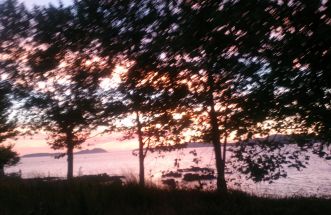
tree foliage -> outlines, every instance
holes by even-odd
[[[83,37],[79,39],[82,31],[80,27],[75,24],[78,18],[70,7],[62,7],[56,8],[51,6],[47,8],[39,8],[34,11],[34,17],[36,32],[34,36],[34,49],[30,56],[29,62],[31,67],[30,76],[35,81],[31,95],[26,107],[36,111],[32,121],[36,128],[42,129],[48,133],[48,142],[53,149],[66,149],[68,158],[68,178],[72,178],[73,174],[73,148],[79,148],[90,137],[91,133],[97,126],[98,117],[101,113],[99,94],[99,86],[102,77],[108,75],[110,72],[104,63],[105,59],[99,57],[94,49],[95,47],[93,41],[86,43],[87,39]]]
[[[190,122],[181,108],[180,104],[184,104],[187,93],[187,86],[177,81],[176,74],[169,70],[160,67],[160,55],[162,54],[160,40],[165,32],[164,25],[168,3],[160,1],[158,5],[155,1],[136,1],[135,4],[129,3],[125,4],[121,7],[120,20],[123,20],[120,24],[122,30],[117,37],[125,46],[120,49],[122,54],[123,60],[127,65],[120,75],[121,80],[117,87],[118,94],[117,105],[121,106],[122,110],[117,115],[118,118],[127,118],[132,120],[126,120],[119,129],[125,133],[125,138],[130,138],[137,136],[139,144],[140,184],[144,186],[144,160],[148,151],[165,150],[175,149],[179,144],[184,143],[183,132]],[[102,36],[100,41],[103,41],[104,55],[111,47],[104,38],[107,38]],[[109,99],[108,107],[109,113],[113,113],[114,104],[113,99]],[[102,35],[106,34],[111,29],[104,29]]]
[[[17,85],[13,84],[18,82],[18,67],[22,66],[22,61],[25,57],[20,53],[24,49],[23,44],[25,43],[25,39],[27,35],[27,30],[29,26],[28,17],[28,13],[23,5],[18,3],[17,1],[8,0],[0,4],[0,145],[0,176],[4,176],[4,167],[13,166],[19,162],[19,156],[13,149],[13,145],[3,145],[6,141],[15,137],[18,135],[18,127],[17,118],[18,110],[15,110],[14,105],[14,99],[21,98],[22,94]],[[17,61],[13,60],[13,55],[18,59]]]
[[[266,180],[272,178],[277,179],[282,176],[286,176],[286,169],[290,166],[299,170],[307,165],[311,151],[322,157],[330,158],[330,149],[328,137],[329,133],[327,116],[330,111],[329,84],[329,43],[330,19],[328,14],[329,8],[329,3],[320,1],[297,1],[293,2],[269,2],[265,7],[271,18],[266,25],[271,27],[266,33],[270,36],[262,41],[263,47],[256,56],[258,61],[264,64],[263,78],[247,98],[249,102],[245,105],[244,114],[253,109],[254,115],[246,115],[255,121],[262,116],[266,122],[248,126],[249,133],[254,135],[261,134],[268,135],[268,133],[275,132],[287,135],[285,142],[266,137],[263,141],[243,141],[238,147],[234,157],[239,160],[238,170],[247,174],[250,170],[249,177],[256,181]],[[246,20],[238,19],[241,23],[246,24]],[[260,33],[263,28],[259,28]]]
[[[7,167],[16,165],[20,160],[20,158],[18,155],[14,150],[13,152],[13,145],[10,145],[6,146],[0,145],[0,177],[3,177],[4,175],[4,168]]]
[[[2,143],[8,139],[14,137],[18,134],[17,127],[15,119],[11,119],[9,116],[11,111],[12,105],[11,100],[10,102],[11,92],[11,86],[7,83],[1,80],[0,85],[0,143]]]

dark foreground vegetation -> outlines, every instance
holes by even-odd
[[[98,215],[105,214],[229,214],[233,215],[238,214],[283,214],[328,214],[331,210],[331,200],[308,197],[294,197],[281,199],[252,196],[238,191],[229,191],[227,195],[214,192],[206,192],[194,190],[171,190],[161,189],[154,186],[148,186],[143,188],[135,183],[122,184],[120,183],[105,183],[102,177],[76,178],[72,181],[36,179],[30,180],[16,179],[18,180],[0,180],[0,215],[25,214],[33,215],[50,214],[55,214],[70,215],[77,214],[81,215],[88,214]]]

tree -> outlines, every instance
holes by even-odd
[[[0,178],[4,176],[5,175],[4,170],[5,167],[17,165],[16,164],[19,162],[20,158],[16,152],[12,150],[13,146],[14,145],[9,145],[7,146],[0,146]]]
[[[10,119],[9,114],[11,110],[12,106],[12,104],[10,100],[10,96],[11,90],[10,86],[8,83],[4,83],[4,81],[1,81],[0,84],[0,142],[1,144],[6,141],[6,140],[14,137],[18,134],[16,122],[15,121]],[[8,166],[12,166],[18,163],[19,161],[19,157],[17,153],[12,150],[13,146],[13,145],[4,146],[0,145],[0,177],[4,177],[4,168]]]
[[[26,36],[29,25],[28,13],[25,9],[24,5],[20,4],[17,1],[9,0],[1,3],[0,6],[0,79],[0,144],[2,144],[8,140],[18,135],[18,128],[16,117],[18,111],[13,109],[15,99],[22,98],[17,96],[22,96],[21,91],[17,82],[19,81],[16,78],[18,74],[17,67],[22,65],[22,61],[24,58],[23,50],[25,50],[23,43],[25,43],[24,38]],[[13,166],[19,162],[19,157],[17,153],[13,151],[13,145],[0,145],[0,177],[4,176],[4,168],[8,166]]]
[[[330,147],[328,138],[329,132],[328,120],[330,99],[329,90],[330,86],[328,68],[330,68],[328,50],[330,26],[328,20],[329,3],[318,1],[305,2],[300,0],[293,2],[268,2],[265,8],[271,19],[261,19],[264,26],[268,26],[270,30],[263,31],[260,27],[259,32],[270,36],[255,41],[261,41],[260,50],[253,52],[256,56],[256,60],[264,64],[263,78],[253,86],[252,92],[245,98],[247,102],[242,111],[240,117],[246,120],[246,125],[242,132],[251,134],[251,138],[256,134],[262,134],[268,137],[252,140],[242,140],[235,152],[235,159],[240,161],[236,168],[241,172],[245,173],[250,172],[247,176],[255,181],[275,179],[287,176],[284,168],[293,167],[299,169],[307,166],[311,151],[330,160]],[[254,25],[247,18],[242,20],[238,13],[238,17],[231,17],[242,27]],[[270,135],[271,131],[286,135]],[[246,50],[250,47],[245,45]],[[250,17],[248,12],[246,17]]]
[[[126,133],[127,138],[134,134],[138,137],[139,149],[139,179],[140,185],[144,186],[144,159],[149,151],[156,151],[173,150],[181,144],[185,144],[185,140],[183,132],[191,122],[183,112],[179,105],[185,99],[186,91],[185,87],[179,85],[174,86],[167,74],[162,74],[152,71],[146,72],[146,68],[139,70],[131,68],[120,87],[121,91],[125,93],[123,98],[125,106],[124,105],[125,117],[136,116],[132,121],[132,125],[124,125],[122,128]]]
[[[225,193],[227,189],[225,175],[227,143],[231,133],[235,132],[242,126],[238,120],[234,121],[234,116],[241,111],[241,106],[244,105],[241,98],[249,92],[249,86],[252,85],[260,78],[258,74],[262,68],[262,63],[254,61],[254,55],[243,43],[256,35],[248,35],[237,26],[236,21],[230,18],[231,13],[242,15],[248,10],[253,8],[238,11],[234,10],[243,2],[221,1],[222,2],[213,1],[206,1],[202,2],[190,1],[184,1],[178,8],[179,18],[177,22],[175,21],[172,33],[166,40],[168,43],[165,50],[166,60],[171,64],[172,60],[176,62],[173,67],[178,67],[181,75],[182,81],[188,84],[190,92],[188,96],[190,99],[188,110],[194,114],[195,122],[192,128],[195,132],[198,140],[205,142],[210,142],[214,145],[215,161],[217,172],[217,188]],[[260,5],[254,9],[256,13],[264,15],[264,5]],[[223,148],[220,147],[223,141]],[[261,35],[265,37],[266,33]]]
[[[269,48],[273,42],[277,23],[273,9],[279,3],[258,1],[224,1],[220,2],[212,1],[199,2],[195,1],[184,1],[173,11],[177,11],[177,19],[171,22],[171,33],[161,38],[163,43],[162,50],[164,58],[162,63],[166,64],[175,71],[179,72],[179,76],[188,85],[190,93],[186,96],[191,99],[187,110],[194,114],[195,122],[192,128],[195,132],[198,140],[205,142],[212,142],[214,146],[217,175],[217,189],[227,192],[225,176],[227,143],[231,136],[235,136],[237,140],[241,142],[240,149],[252,147],[251,153],[259,148],[259,144],[249,144],[249,140],[255,137],[268,135],[272,132],[271,125],[278,131],[275,126],[280,126],[281,122],[270,123],[270,120],[275,120],[278,112],[279,104],[276,99],[277,94],[275,86],[270,80],[268,61],[266,57],[269,53]],[[256,175],[259,179],[272,180],[285,175],[279,173],[271,174],[275,169],[283,164],[289,164],[291,159],[289,155],[284,156],[280,154],[269,156],[267,150],[275,151],[285,144],[268,145],[268,141],[259,141],[266,153],[257,153],[265,159],[241,159],[239,149],[235,155],[245,162],[240,165],[245,171],[241,173]],[[301,167],[300,159],[292,159],[294,167]],[[259,164],[267,161],[272,163],[268,166]],[[265,174],[255,170],[259,165]],[[253,168],[246,168],[247,161]]]
[[[280,20],[277,27],[280,31],[279,36],[271,45],[269,55],[266,55],[271,69],[269,80],[276,86],[278,106],[279,110],[278,115],[280,119],[291,119],[292,132],[301,136],[306,136],[306,141],[310,142],[316,153],[323,157],[330,157],[330,142],[331,126],[329,118],[331,113],[330,104],[331,95],[330,92],[331,87],[330,76],[330,46],[331,42],[330,35],[331,30],[330,23],[330,2],[316,1],[304,2],[306,1],[297,1],[292,4],[279,4],[275,9],[275,16]],[[270,57],[271,54],[278,57]]]
[[[10,84],[17,89],[21,89],[23,81],[25,77],[23,72],[21,72],[26,65],[26,54],[29,46],[30,20],[30,15],[26,9],[23,4],[19,4],[16,0],[8,0],[0,3],[0,65],[1,81],[6,81]]]
[[[10,119],[9,115],[12,107],[12,103],[10,99],[11,91],[11,86],[3,81],[1,81],[0,84],[0,143],[4,142],[5,141],[10,138],[14,137],[18,134],[17,127],[16,123],[14,119]]]
[[[138,153],[139,159],[139,182],[143,187],[145,183],[144,160],[148,151],[165,150],[169,150],[174,149],[185,142],[183,132],[191,122],[184,113],[180,106],[186,100],[187,88],[185,84],[176,81],[177,77],[172,71],[165,68],[160,67],[161,43],[160,37],[165,31],[163,24],[166,20],[167,6],[167,2],[160,1],[158,5],[155,1],[139,1],[130,7],[130,3],[122,7],[126,8],[121,12],[121,16],[127,17],[121,26],[126,30],[118,36],[120,40],[125,46],[123,50],[125,60],[130,63],[126,71],[121,74],[122,79],[118,88],[123,107],[122,113],[117,115],[120,118],[127,118],[132,119],[130,123],[123,124],[120,130],[125,131],[127,137],[137,136],[139,147]],[[111,104],[110,109],[115,108]]]
[[[58,8],[51,6],[47,8],[37,9],[34,12],[34,17],[36,32],[34,36],[34,49],[29,56],[29,60],[31,71],[29,71],[30,76],[34,81],[28,102],[26,106],[30,111],[30,117],[32,126],[37,129],[43,129],[48,135],[48,142],[53,149],[66,149],[68,165],[67,179],[73,178],[73,152],[74,148],[79,148],[89,137],[91,133],[98,125],[99,115],[101,114],[99,108],[100,102],[98,94],[100,89],[99,86],[102,76],[110,73],[103,64],[104,59],[98,57],[93,49],[95,44],[91,43],[87,47],[84,38],[79,39],[80,31],[79,26],[75,25],[77,19],[72,12],[70,7],[66,8],[62,6]]]

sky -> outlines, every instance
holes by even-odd
[[[54,5],[58,5],[59,1],[60,0],[19,0],[19,1],[24,3],[28,8],[33,8],[33,5],[39,5],[37,6],[48,5],[50,3],[52,3]],[[61,0],[61,2],[65,5],[69,5],[74,1],[72,0]]]
[[[122,141],[120,140],[122,136],[119,132],[110,134],[99,135],[93,138],[89,139],[82,145],[82,149],[102,148],[109,151],[116,150],[120,150],[133,149],[138,148],[138,144],[136,139],[126,140]],[[40,133],[32,136],[24,136],[26,137],[21,136],[14,140],[9,140],[8,143],[15,143],[14,149],[21,155],[33,153],[48,152],[54,152],[47,143],[47,135]],[[35,5],[41,6],[50,4],[57,5],[59,4],[59,0],[18,0],[22,2],[30,9]],[[61,2],[65,5],[70,5],[74,0],[62,0]]]
[[[121,140],[123,134],[117,133],[99,135],[95,137],[89,139],[82,145],[82,149],[102,148],[108,151],[123,150],[129,150],[138,148],[138,144],[136,139],[125,140]],[[15,143],[14,149],[21,155],[33,153],[50,152],[54,152],[47,143],[47,135],[41,133],[31,136],[21,136],[16,140],[9,140],[8,143]]]

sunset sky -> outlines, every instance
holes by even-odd
[[[111,134],[99,135],[89,139],[83,145],[82,149],[102,148],[108,151],[114,150],[118,150],[133,149],[138,148],[138,144],[136,140],[137,139],[133,139],[121,141],[122,134],[116,133]],[[21,155],[32,153],[47,152],[53,152],[53,150],[48,146],[45,133],[32,136],[20,137],[16,140],[9,140],[8,143],[15,143],[15,150]]]

